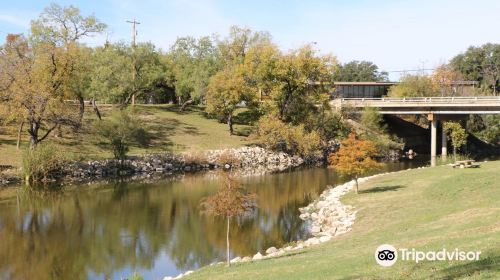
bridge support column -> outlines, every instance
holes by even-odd
[[[431,166],[436,166],[437,142],[437,120],[435,117],[431,117]]]
[[[446,159],[447,155],[447,137],[446,132],[443,126],[442,128],[442,142],[441,155],[443,159]]]

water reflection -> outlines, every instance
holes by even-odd
[[[199,199],[215,192],[219,184],[218,178],[212,174],[186,176],[181,180],[166,180],[154,183],[116,183],[60,193],[38,194],[20,192],[16,198],[0,203],[0,279],[120,279],[137,271],[143,274],[146,279],[158,279],[224,259],[225,239],[225,221],[199,214]],[[319,168],[272,175],[242,178],[242,182],[251,191],[257,193],[259,209],[250,217],[238,220],[231,230],[232,254],[240,256],[250,255],[272,246],[280,247],[289,242],[306,237],[307,233],[302,222],[298,217],[298,208],[307,204],[321,193],[326,186],[340,183],[339,179],[332,170]],[[386,167],[390,169],[400,169],[402,165]]]

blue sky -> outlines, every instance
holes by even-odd
[[[375,62],[381,69],[389,71],[407,69],[432,68],[466,49],[469,45],[480,45],[487,42],[500,43],[499,29],[500,25],[500,0],[479,0],[473,1],[451,0],[431,1],[417,0],[395,1],[347,1],[291,0],[287,1],[269,0],[149,0],[134,1],[130,0],[57,0],[53,1],[37,0],[0,0],[0,36],[4,37],[8,33],[28,32],[30,19],[36,18],[43,8],[53,2],[63,5],[73,5],[79,7],[83,14],[94,14],[109,26],[108,35],[112,41],[130,40],[132,27],[124,21],[134,18],[141,22],[138,28],[138,41],[149,41],[166,50],[179,36],[200,36],[215,33],[224,36],[231,25],[247,26],[255,30],[269,31],[278,45],[285,50],[298,47],[309,42],[317,42],[316,46],[321,52],[335,54],[342,63],[352,60],[369,60]],[[88,44],[101,44],[104,40],[105,36],[90,39]],[[399,73],[391,73],[390,78],[398,79]]]

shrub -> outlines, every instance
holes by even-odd
[[[96,127],[97,133],[106,139],[111,147],[115,158],[121,160],[125,159],[126,155],[129,150],[129,144],[135,143],[142,146],[146,146],[150,140],[149,134],[142,128],[140,123],[137,120],[133,111],[129,110],[121,110],[117,112],[114,112],[108,120],[102,120],[97,122]]]
[[[55,179],[56,176],[68,160],[62,152],[53,145],[43,143],[38,145],[33,149],[27,149],[23,155],[23,171],[28,185],[36,182],[46,183]]]
[[[274,115],[269,115],[261,118],[259,122],[255,137],[258,139],[256,140],[267,148],[272,150],[283,151],[291,154],[295,154],[303,156],[309,155],[321,148],[321,138],[319,133],[315,131],[307,132],[303,125],[295,125],[287,124],[279,120]]]
[[[387,128],[383,120],[382,116],[377,108],[367,107],[362,111],[361,118],[361,123],[367,128],[371,130],[376,131],[385,132]]]

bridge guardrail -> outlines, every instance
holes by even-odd
[[[408,103],[441,103],[445,102],[458,103],[466,103],[489,102],[500,102],[500,96],[480,96],[478,97],[409,97],[397,98],[393,97],[371,98],[341,98],[341,102],[347,102],[351,101],[356,102],[380,102],[387,103],[394,102],[401,103],[399,102]]]

